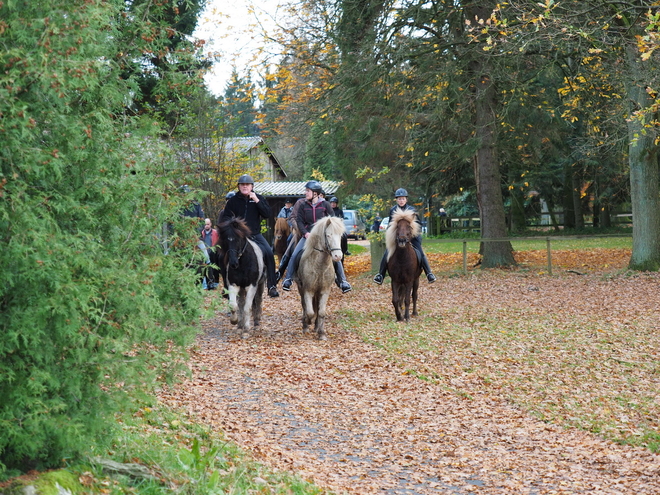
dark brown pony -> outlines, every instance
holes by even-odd
[[[281,217],[276,219],[274,230],[274,236],[273,251],[278,259],[278,263],[281,263],[281,260],[287,248],[287,240],[290,233],[290,228],[288,224],[287,219]]]
[[[397,211],[393,216],[386,233],[386,246],[388,253],[388,260],[387,264],[392,286],[392,302],[395,310],[397,321],[409,321],[411,296],[413,305],[412,316],[417,316],[417,303],[419,280],[422,269],[418,259],[417,253],[410,241],[420,234],[420,226],[415,220],[415,213],[410,210],[406,211]]]

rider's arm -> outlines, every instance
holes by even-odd
[[[296,218],[295,220],[299,231],[301,236],[305,236],[308,232],[308,230],[305,225],[305,215],[306,207],[305,203],[301,204],[296,213]]]
[[[258,202],[256,202],[258,211],[260,215],[264,218],[271,218],[271,208],[267,200],[263,196],[256,194]]]

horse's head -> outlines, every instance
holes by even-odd
[[[395,234],[396,232],[396,244],[401,248],[405,248],[406,244],[410,243],[413,237],[412,234],[412,227],[410,222],[406,220],[402,219],[397,224]]]
[[[286,219],[281,217],[276,220],[274,231],[274,236],[276,240],[286,239],[289,235],[290,231],[288,223]]]
[[[235,217],[218,225],[220,235],[222,250],[226,253],[227,259],[227,266],[233,269],[238,269],[240,259],[247,245],[247,240],[250,234],[250,230],[246,223],[241,219]]]
[[[391,223],[388,227],[386,234],[386,244],[387,248],[391,253],[397,247],[404,248],[410,243],[413,238],[419,235],[420,231],[419,225],[415,220],[415,213],[410,209],[405,211],[397,211],[392,217]]]
[[[342,235],[345,231],[345,226],[342,219],[335,217],[324,217],[315,224],[306,243],[312,246],[317,250],[327,252],[332,258],[333,262],[338,262],[342,260],[341,239]]]

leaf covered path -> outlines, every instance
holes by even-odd
[[[192,357],[193,379],[163,398],[171,404],[184,406],[200,420],[216,428],[264,462],[278,468],[292,470],[328,489],[353,493],[425,494],[430,493],[624,493],[647,494],[660,493],[660,457],[645,449],[621,446],[589,433],[540,421],[488,390],[475,390],[475,395],[461,395],[440,384],[428,382],[411,374],[403,364],[388,358],[386,351],[364,342],[356,333],[342,328],[338,323],[340,305],[363,306],[383,299],[389,305],[389,288],[367,286],[368,277],[361,277],[354,292],[343,296],[334,289],[327,321],[330,339],[322,343],[300,333],[298,296],[294,291],[265,302],[263,332],[245,341],[238,339],[226,315],[220,312],[204,323],[205,330]],[[422,313],[440,305],[443,292],[454,283],[466,293],[466,279],[449,279],[421,289]],[[489,279],[483,286],[471,283],[474,299],[500,297]],[[584,282],[580,281],[574,290],[585,291]]]

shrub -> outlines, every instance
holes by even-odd
[[[191,256],[191,249],[174,250],[166,257],[159,238],[165,223],[176,217],[181,201],[163,171],[172,168],[169,158],[149,135],[154,125],[137,121],[124,113],[131,90],[131,80],[122,80],[112,24],[123,2],[90,2],[74,0],[62,8],[59,2],[47,0],[38,2],[0,2],[0,38],[5,48],[0,57],[0,105],[2,146],[0,152],[0,234],[0,471],[55,466],[107,435],[108,420],[129,388],[148,389],[156,376],[167,371],[158,365],[162,354],[190,341],[199,305],[191,274],[182,270],[183,260]]]

